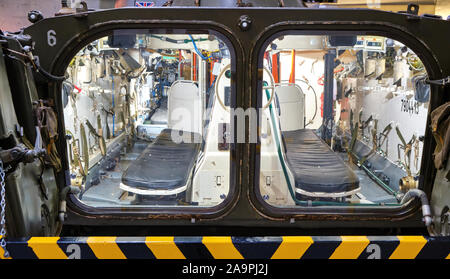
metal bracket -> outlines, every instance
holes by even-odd
[[[35,23],[43,19],[45,19],[44,18],[41,12],[36,10],[31,10],[27,15],[28,20],[32,23]]]
[[[81,8],[76,8],[76,11],[77,13],[86,12],[88,11],[88,7],[86,2],[85,1],[81,1],[83,2],[80,2]]]
[[[428,84],[439,85],[444,86],[450,84],[450,76],[447,77],[439,80],[430,80],[428,79],[424,81]]]
[[[18,145],[10,149],[0,150],[0,159],[6,164],[10,164],[16,162],[32,163],[35,159],[43,156],[46,154],[46,150],[42,148],[42,142],[40,132],[38,127],[36,127],[36,139],[34,149],[30,149],[22,147],[23,146]]]
[[[409,14],[416,15],[418,15],[419,7],[419,5],[411,3],[407,5],[407,11],[405,11]]]
[[[406,11],[400,11],[398,12],[404,14],[408,15],[407,20],[412,20],[416,21],[421,19],[421,18],[418,14],[419,9],[419,5],[411,3],[409,3]]]

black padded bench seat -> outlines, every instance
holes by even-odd
[[[294,175],[296,188],[311,193],[325,193],[329,194],[349,192],[359,189],[359,180],[355,173],[349,168],[341,158],[330,149],[328,145],[324,142],[310,129],[302,129],[293,131],[283,131],[283,137],[286,151],[287,165]]]
[[[164,129],[154,142],[149,145],[136,160],[132,162],[122,176],[122,183],[126,186],[144,190],[174,190],[188,184],[188,180],[197,157],[200,147],[199,138],[201,142],[201,135],[183,131],[183,142],[179,143],[177,138],[174,143],[171,136],[172,131],[180,135],[180,131],[168,129]]]

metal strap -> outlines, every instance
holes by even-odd
[[[98,115],[97,116],[97,121],[98,133],[100,141],[99,144],[101,152],[101,153],[104,157],[106,154],[106,144],[105,140],[103,136],[103,129],[101,123],[101,118],[100,114]]]
[[[375,125],[374,123],[374,127],[371,132],[372,132],[372,142],[373,146],[369,153],[363,157],[360,161],[360,165],[363,165],[368,158],[373,154],[376,153],[378,147],[377,134],[377,130],[378,120],[376,119],[374,119]]]
[[[88,128],[93,135],[98,138],[101,136],[97,133],[97,131],[96,130],[88,119],[86,119],[86,124],[88,127]]]
[[[391,123],[387,125],[383,130],[379,137],[378,141],[379,145],[379,147],[380,149],[386,140],[389,134],[392,129],[392,123]],[[383,137],[383,139],[381,142],[381,137]]]
[[[418,167],[419,151],[419,141],[421,140],[417,139],[416,138],[414,145],[414,157],[415,155],[414,161],[414,165],[417,170]]]
[[[398,144],[397,148],[398,150],[398,157],[399,161],[403,164],[407,172],[408,176],[411,176],[410,161],[410,157],[413,145],[413,144],[416,140],[416,136],[414,134],[411,139],[407,144],[406,142],[398,126],[397,125],[396,130],[397,134],[402,144]],[[405,150],[404,151],[404,162],[401,161],[400,150],[401,149]]]
[[[81,142],[82,156],[84,163],[84,167],[82,175],[85,176],[87,176],[89,167],[89,155],[87,138],[84,125],[81,122],[80,124],[80,130]]]
[[[100,148],[101,153],[103,156],[106,155],[106,143],[103,137],[103,133],[101,127],[101,122],[100,115],[98,115],[97,122],[97,123],[99,131],[98,133],[96,130],[88,119],[86,119],[86,123],[90,131],[98,140],[98,144]]]

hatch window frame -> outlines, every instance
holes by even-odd
[[[382,24],[378,22],[332,22],[336,24],[320,22],[291,22],[280,22],[269,27],[259,34],[251,54],[251,64],[252,90],[251,95],[254,104],[253,108],[258,112],[258,128],[261,117],[258,108],[262,107],[262,79],[264,52],[273,40],[285,35],[362,35],[383,36],[402,43],[413,51],[421,60],[425,67],[427,74],[431,77],[441,74],[439,64],[427,46],[422,42],[396,25],[388,23]],[[253,164],[253,175],[254,181],[250,181],[249,199],[255,209],[264,217],[270,219],[297,219],[301,220],[316,219],[319,215],[322,220],[336,219],[349,220],[399,219],[403,219],[414,215],[420,207],[420,203],[414,199],[398,206],[331,206],[327,205],[315,207],[303,206],[277,207],[264,201],[260,191],[260,179],[261,151],[260,145],[261,134],[258,132],[257,143],[252,145],[250,152],[252,158],[250,160]],[[434,181],[433,173],[435,170],[431,155],[434,152],[427,152],[425,148],[434,150],[433,137],[429,126],[431,113],[427,113],[426,130],[420,170],[420,177],[418,189],[422,190],[429,195]],[[435,86],[430,86],[429,112],[441,104],[437,100],[440,93]],[[428,186],[423,182],[428,181]]]
[[[235,108],[239,91],[237,70],[242,67],[242,49],[237,38],[226,28],[215,22],[198,22],[174,20],[162,23],[154,20],[131,21],[123,21],[117,20],[102,22],[91,26],[88,31],[80,34],[65,44],[54,63],[53,67],[57,73],[64,73],[73,57],[88,44],[94,41],[113,34],[117,30],[140,30],[160,33],[175,34],[187,34],[188,30],[192,34],[212,34],[220,38],[227,47],[230,53],[231,63],[231,107]],[[225,199],[218,205],[208,207],[186,206],[170,206],[164,207],[160,206],[118,207],[92,207],[81,201],[74,194],[69,194],[67,200],[67,206],[75,213],[88,217],[112,218],[121,217],[135,218],[158,219],[188,219],[192,220],[196,218],[209,219],[216,219],[225,215],[232,210],[240,196],[240,191],[238,183],[239,164],[236,160],[237,148],[234,140],[230,145],[229,153],[230,163],[230,179],[229,192]],[[57,94],[62,90],[61,85],[55,87],[55,98],[60,119],[61,127],[65,128],[61,94]],[[65,140],[60,138],[57,144],[62,158],[64,168],[68,169],[68,158]],[[70,185],[69,173],[65,170],[64,177],[66,185]]]

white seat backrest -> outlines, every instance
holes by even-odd
[[[192,81],[179,80],[174,82],[170,88],[168,94],[168,128],[201,134],[202,134],[203,124],[203,105],[202,98],[196,83]]]
[[[281,131],[291,131],[296,130],[303,129],[305,125],[305,98],[304,94],[299,86],[294,84],[280,84],[275,87],[275,93],[278,98],[281,114],[280,112]]]

